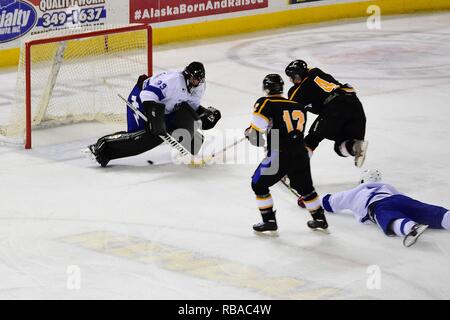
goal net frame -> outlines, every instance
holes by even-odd
[[[25,140],[25,149],[31,149],[32,145],[32,100],[31,96],[32,86],[31,78],[32,72],[32,58],[31,53],[33,45],[34,46],[52,43],[64,43],[67,41],[72,40],[83,39],[92,37],[105,36],[105,47],[107,47],[108,35],[130,32],[137,31],[146,31],[147,43],[146,57],[147,63],[147,74],[151,76],[153,68],[152,45],[152,29],[151,25],[143,24],[141,25],[137,25],[100,30],[83,32],[75,34],[57,36],[53,37],[31,40],[24,43],[25,57]],[[58,74],[60,61],[54,61],[51,72],[54,79],[49,81],[55,81]],[[60,48],[63,53],[57,53],[56,60],[58,60],[58,55],[61,55],[59,59],[63,59],[64,45]],[[44,93],[45,95],[50,96],[53,89],[51,83],[48,90],[49,91]]]

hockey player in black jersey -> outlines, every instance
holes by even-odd
[[[305,143],[311,155],[323,139],[328,139],[335,142],[334,150],[340,156],[344,157],[353,156],[356,167],[361,167],[364,163],[368,142],[364,140],[365,136],[366,118],[362,105],[356,94],[355,90],[348,84],[342,84],[335,79],[331,75],[324,72],[318,68],[312,68],[308,69],[307,64],[302,60],[293,60],[285,69],[286,75],[290,78],[294,85],[290,88],[288,95],[289,99],[298,102],[305,110],[318,115],[305,138]]]
[[[308,222],[308,226],[313,229],[319,228],[324,229],[328,227],[323,208],[321,206],[319,197],[314,188],[311,176],[308,152],[304,145],[303,134],[305,119],[302,106],[296,102],[288,100],[282,96],[284,83],[280,75],[276,74],[268,74],[263,81],[263,89],[267,95],[258,99],[255,104],[251,124],[244,133],[252,145],[261,146],[265,143],[263,133],[267,133],[267,156],[260,164],[252,176],[252,188],[255,193],[257,202],[263,221],[254,225],[253,229],[258,232],[269,231],[274,231],[278,228],[276,220],[272,197],[269,188],[280,180],[286,175],[290,178],[291,187],[304,197],[306,207],[314,219]]]

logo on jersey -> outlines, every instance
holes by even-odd
[[[28,3],[20,0],[0,0],[0,43],[8,42],[21,37],[27,33],[36,25],[37,19],[37,13],[34,7]]]

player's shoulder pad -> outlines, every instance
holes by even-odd
[[[267,97],[261,97],[255,102],[254,107],[254,112],[258,112],[267,100],[269,100],[269,98]]]
[[[319,76],[325,73],[319,68],[315,67],[311,68],[310,67],[308,74],[310,78],[312,78],[316,76]]]

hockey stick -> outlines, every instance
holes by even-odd
[[[246,137],[243,137],[231,144],[212,154],[205,159],[202,160],[202,164],[206,164],[219,155],[225,153],[226,151],[240,143],[246,139]]]
[[[170,135],[167,133],[164,135],[159,135],[160,138],[175,149],[183,156],[191,156],[191,153],[182,145],[175,139]],[[146,122],[148,122],[148,118],[137,108],[126,99],[119,93],[117,93],[118,97],[124,101],[128,107],[132,109],[136,114]]]
[[[301,197],[296,191],[297,190],[295,190],[288,184],[287,183],[284,178],[286,177],[283,177],[280,181],[291,193],[297,197],[297,199]]]

